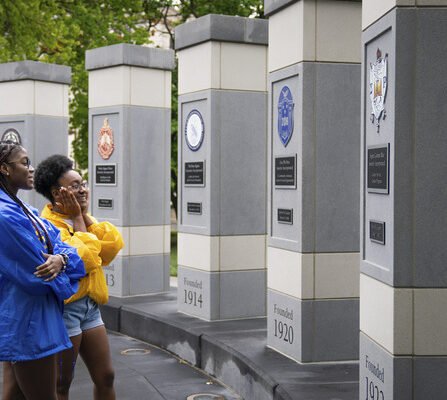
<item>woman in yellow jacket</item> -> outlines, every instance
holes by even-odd
[[[74,374],[74,368],[78,354],[82,357],[89,371],[94,384],[94,398],[104,400],[115,399],[114,382],[114,374],[107,335],[97,304],[105,304],[108,300],[108,291],[102,267],[111,263],[123,246],[123,239],[116,227],[109,222],[97,222],[88,212],[89,189],[79,173],[74,170],[72,161],[63,155],[54,155],[41,162],[35,171],[35,189],[52,202],[42,210],[42,217],[50,221],[60,230],[62,241],[76,248],[84,263],[87,274],[80,282],[78,292],[66,301],[64,312],[64,320],[73,348],[60,353],[58,383],[58,400],[68,399],[69,390]]]

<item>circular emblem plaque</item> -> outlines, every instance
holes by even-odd
[[[294,119],[293,115],[294,111],[294,103],[293,99],[292,94],[288,86],[284,86],[281,90],[278,102],[278,132],[280,139],[284,146],[287,146],[292,136],[293,131],[294,127]]]
[[[204,124],[203,119],[201,114],[198,110],[194,109],[188,115],[186,119],[185,130],[185,136],[186,142],[189,148],[193,151],[197,151],[201,147],[204,137]]]
[[[1,141],[10,141],[17,144],[21,145],[21,138],[17,130],[16,130],[12,128],[8,128],[3,134],[1,138]]]
[[[105,160],[109,159],[112,154],[114,150],[114,143],[113,132],[110,126],[107,117],[104,120],[103,126],[100,130],[98,137],[98,141],[97,146],[98,152],[103,159]]]

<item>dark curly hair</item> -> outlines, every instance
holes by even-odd
[[[35,190],[53,203],[53,197],[51,193],[52,188],[60,186],[57,181],[67,172],[73,169],[73,162],[66,156],[57,154],[49,157],[42,161],[36,168],[34,176],[34,182]]]

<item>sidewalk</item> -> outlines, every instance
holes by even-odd
[[[165,351],[132,338],[119,334],[108,332],[116,378],[115,377],[116,400],[184,400],[197,393],[206,393],[224,397],[216,397],[215,400],[223,399],[234,400],[241,399],[236,394],[207,375],[170,354]],[[93,398],[93,386],[86,367],[80,357],[76,367],[75,378],[70,393],[70,400],[85,400]],[[2,374],[0,365],[0,391],[2,386]],[[212,400],[212,396],[206,399]]]
[[[170,293],[130,298],[111,298],[108,305],[102,308],[102,314],[108,328],[166,349],[218,379],[229,386],[246,400],[357,400],[359,395],[358,390],[358,361],[351,362],[300,364],[266,347],[266,319],[262,318],[227,321],[208,322],[177,312],[177,289],[172,287]]]

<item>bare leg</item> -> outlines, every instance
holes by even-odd
[[[73,345],[73,348],[63,351],[58,354],[57,367],[57,394],[58,400],[69,400],[69,391],[72,381],[74,377],[74,369],[79,351],[80,346],[83,335],[81,334],[76,336],[70,337],[70,339]]]
[[[56,355],[52,355],[47,357],[30,361],[17,362],[11,365],[18,384],[22,392],[27,400],[57,400],[56,389]]]
[[[83,332],[82,341],[80,349],[80,354],[88,369],[94,384],[94,400],[115,400],[114,381],[114,371],[111,358],[108,338],[106,330],[104,326],[100,326]]]
[[[3,389],[2,400],[26,400],[23,394],[21,391],[15,376],[12,366],[10,362],[3,362]]]

